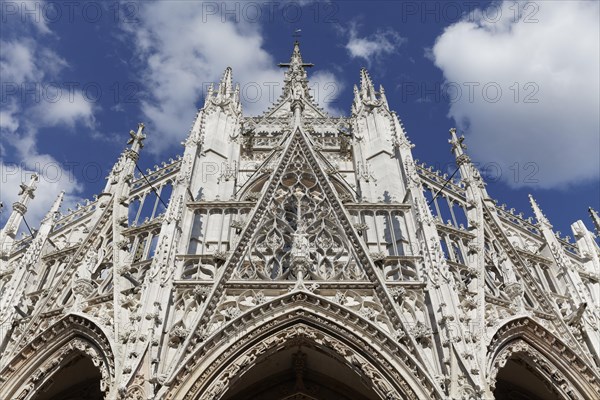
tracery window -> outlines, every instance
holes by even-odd
[[[294,279],[293,263],[305,262],[307,266],[307,278],[317,280],[360,279],[364,274],[358,264],[357,259],[331,203],[327,198],[324,187],[320,184],[313,170],[298,146],[292,156],[285,172],[278,181],[273,200],[267,209],[238,267],[237,278],[279,280]]]

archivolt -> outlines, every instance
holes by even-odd
[[[407,351],[372,324],[344,308],[307,292],[296,292],[262,305],[237,318],[208,340],[192,354],[174,373],[171,380],[166,383],[169,387],[164,394],[166,399],[219,399],[224,393],[231,378],[242,374],[251,368],[254,362],[273,348],[282,347],[288,340],[301,341],[318,348],[325,349],[331,355],[348,366],[370,383],[383,399],[401,399],[443,398],[424,370]]]
[[[0,392],[0,398],[21,399],[30,399],[35,393],[37,388],[42,386],[65,362],[69,360],[77,353],[83,354],[91,360],[101,373],[101,390],[106,393],[110,391],[114,377],[114,358],[109,340],[102,330],[91,321],[79,315],[69,315],[64,317],[28,343],[7,365],[0,373],[0,381],[2,385]]]
[[[595,371],[566,345],[546,329],[531,319],[526,317],[510,321],[499,329],[492,339],[488,348],[488,376],[491,382],[490,387],[494,389],[498,373],[508,360],[518,358],[523,360],[530,366],[536,368],[535,372],[549,383],[565,398],[574,399],[600,398],[600,378]]]

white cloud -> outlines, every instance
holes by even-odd
[[[35,106],[33,110],[34,114],[37,119],[39,127],[44,126],[66,126],[72,129],[78,122],[91,129],[94,128],[95,123],[93,103],[80,92],[76,90],[68,95],[61,96],[57,101],[44,101]]]
[[[19,183],[28,182],[32,173],[36,172],[40,177],[34,199],[29,203],[26,218],[32,228],[37,226],[52,204],[61,190],[66,190],[64,206],[73,205],[79,198],[82,186],[66,168],[49,155],[39,153],[37,147],[37,134],[41,127],[65,126],[72,128],[79,122],[92,129],[94,122],[91,103],[87,103],[80,92],[74,92],[71,100],[67,95],[55,102],[51,102],[43,96],[33,104],[24,101],[20,94],[24,88],[37,87],[55,78],[69,64],[50,48],[41,44],[38,34],[52,34],[46,23],[41,10],[46,6],[44,2],[28,0],[13,4],[18,8],[18,13],[10,16],[4,34],[7,38],[0,41],[0,75],[2,79],[3,103],[0,112],[0,131],[2,138],[0,145],[0,198],[5,207],[0,217],[0,227],[4,224],[10,214],[12,203],[18,200]],[[22,21],[24,10],[28,11]],[[12,164],[6,159],[15,160]],[[8,158],[7,151],[12,152]],[[30,29],[32,24],[36,30]]]
[[[36,173],[40,177],[35,197],[27,208],[26,219],[32,228],[37,226],[50,207],[61,190],[66,192],[63,206],[68,207],[81,200],[80,194],[83,188],[82,184],[75,177],[73,172],[50,155],[38,153],[37,142],[38,129],[44,125],[48,126],[65,125],[70,126],[78,120],[83,120],[87,119],[93,122],[93,116],[79,111],[64,111],[71,106],[58,106],[55,102],[50,109],[45,110],[46,116],[34,116],[35,113],[44,112],[44,106],[52,103],[40,103],[37,107],[27,109],[31,116],[31,121],[27,121],[12,132],[2,123],[0,129],[2,129],[3,141],[0,151],[0,200],[4,205],[4,211],[0,216],[0,226],[6,222],[11,211],[11,206],[18,198],[19,185],[23,182],[28,183],[32,173]],[[18,161],[12,162],[5,162],[8,145],[13,153],[10,158]]]
[[[41,85],[45,80],[53,78],[68,65],[66,61],[50,49],[40,46],[32,37],[22,37],[16,40],[0,41],[0,75],[2,79],[2,93],[3,103],[0,112],[0,131],[11,133],[15,133],[25,120],[32,127],[36,122],[28,112],[32,107],[41,111],[34,117],[48,120],[53,118],[60,119],[66,117],[66,109],[57,105],[50,105],[45,97],[40,96],[38,103],[32,106],[23,103],[23,98],[22,94],[32,89],[41,93]]]
[[[15,40],[0,41],[0,73],[5,86],[8,82],[19,85],[26,83],[38,83],[48,75],[52,76],[57,74],[67,65],[66,61],[57,55],[54,51],[40,46],[31,38],[27,37]]]
[[[0,41],[0,72],[3,77],[3,81],[20,84],[28,80],[34,80],[38,79],[39,72],[34,63],[34,47],[32,42],[24,40],[20,41]]]
[[[327,111],[330,115],[342,115],[343,111],[339,106],[338,98],[340,93],[344,89],[344,85],[332,72],[325,70],[319,70],[309,76],[311,94],[317,103]]]
[[[203,103],[202,93],[210,82],[218,82],[227,66],[232,66],[234,81],[240,83],[244,115],[255,115],[265,111],[272,101],[278,98],[283,82],[283,71],[276,67],[277,62],[287,62],[289,54],[278,55],[277,60],[263,48],[263,38],[259,24],[247,22],[242,19],[237,25],[229,21],[223,22],[220,15],[207,14],[201,2],[154,2],[140,4],[139,16],[140,24],[122,26],[135,37],[135,45],[144,68],[141,73],[142,81],[150,98],[142,103],[142,112],[147,123],[160,140],[148,139],[147,144],[151,151],[157,153],[183,140],[188,131],[198,107]],[[290,55],[293,46],[290,42]]]
[[[57,10],[61,12],[61,5],[53,2],[48,2],[45,0],[23,0],[14,3],[18,8],[18,15],[22,22],[24,20],[35,26],[35,27],[40,34],[52,34],[52,32],[48,26],[47,21],[50,16],[54,16],[53,12]]]
[[[7,104],[0,111],[0,132],[5,130],[13,134],[19,127],[19,123],[17,114],[19,110],[18,104],[14,101],[12,101]]]
[[[81,200],[79,195],[83,188],[74,176],[73,172],[67,169],[49,154],[40,154],[37,150],[35,128],[24,129],[18,134],[8,135],[4,137],[15,153],[12,158],[21,161],[13,163],[0,161],[0,184],[2,188],[0,192],[0,200],[4,205],[4,211],[0,216],[0,222],[5,223],[11,211],[11,205],[18,199],[19,185],[23,183],[29,183],[31,174],[35,172],[39,177],[35,197],[28,206],[26,218],[31,227],[37,227],[62,189],[66,192],[63,204],[63,210]],[[1,148],[0,159],[4,159],[6,155],[6,149]],[[21,231],[25,232],[23,226]]]
[[[370,63],[373,59],[377,59],[384,55],[388,55],[396,52],[400,46],[406,42],[406,38],[401,37],[397,32],[392,29],[378,30],[374,33],[365,37],[359,37],[356,24],[351,24],[348,32],[349,36],[349,40],[345,47],[352,58],[361,58]]]
[[[598,17],[600,3],[568,1],[537,2],[535,10],[522,1],[520,17],[515,18],[513,0],[501,3],[502,16],[498,22],[491,22],[494,12],[474,13],[475,17],[451,25],[437,39],[432,51],[435,64],[442,70],[447,81],[462,88],[461,98],[453,94],[449,114],[466,133],[471,155],[480,162],[495,162],[501,165],[505,181],[513,186],[534,185],[543,188],[562,187],[598,178],[600,174],[600,150],[598,110],[600,106],[599,95],[600,46]],[[476,84],[472,99],[469,98],[468,82]],[[493,102],[498,86],[502,91],[502,95],[497,102]],[[487,100],[482,89],[488,84]],[[515,176],[514,166],[521,171]]]

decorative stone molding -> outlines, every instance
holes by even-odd
[[[354,351],[361,349],[361,355],[368,348],[367,353],[376,355],[382,369],[386,371],[394,371],[394,378],[391,382],[401,385],[402,391],[407,398],[416,398],[414,392],[402,377],[402,373],[394,370],[400,366],[393,367],[389,364],[392,358],[387,358],[371,347],[374,341],[391,353],[398,354],[398,350],[405,355],[401,357],[403,362],[411,365],[411,376],[417,376],[422,385],[429,388],[428,398],[438,398],[435,387],[428,379],[427,375],[421,367],[417,365],[395,340],[380,331],[369,328],[370,323],[365,319],[360,323],[361,317],[334,303],[330,303],[308,292],[295,292],[287,296],[265,304],[232,320],[218,331],[203,341],[200,347],[191,353],[186,363],[181,365],[170,380],[168,393],[165,399],[171,399],[175,396],[184,396],[181,392],[183,385],[191,379],[195,382],[193,388],[185,389],[187,394],[185,398],[191,398],[205,385],[205,381],[212,372],[218,369],[219,362],[211,364],[201,376],[206,378],[190,377],[191,372],[196,370],[198,361],[217,351],[223,352],[223,362],[230,363],[227,359],[245,346],[249,346],[251,342],[262,343],[262,337],[288,321],[313,321],[322,327],[325,332],[330,331],[347,336],[347,340],[354,344]],[[316,315],[312,309],[329,309],[339,314],[340,322],[335,324],[331,314],[327,317]],[[344,327],[347,323],[348,318],[352,318],[356,321],[354,326],[364,326],[365,331],[360,335],[364,335],[364,339],[360,338],[359,331],[349,332]],[[286,310],[284,314],[274,319],[267,318],[269,314],[262,313],[278,308]],[[235,338],[235,343],[222,342],[223,338]],[[323,304],[316,308],[313,304]],[[244,335],[240,337],[239,333],[243,331]]]
[[[115,368],[111,342],[93,322],[77,315],[67,315],[36,337],[29,339],[28,344],[21,349],[18,353],[13,355],[7,354],[11,359],[0,373],[0,382],[7,383],[0,388],[0,398],[25,398],[34,390],[59,369],[68,357],[72,356],[73,352],[77,352],[91,359],[94,364],[100,371],[102,377],[101,384],[101,390],[107,393],[113,388]]]
[[[493,337],[488,347],[488,371],[487,375],[491,380],[490,384],[493,390],[498,372],[510,358],[521,358],[532,367],[532,371],[548,383],[549,389],[557,391],[565,398],[584,399],[600,397],[600,376],[573,352],[570,347],[561,342],[556,336],[540,325],[528,318],[519,318],[508,322],[499,329]]]

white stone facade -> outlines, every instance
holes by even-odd
[[[105,189],[93,200],[64,215],[59,213],[62,194],[32,238],[14,239],[35,189],[36,177],[23,190],[0,236],[0,399],[41,400],[78,399],[507,399],[600,399],[600,250],[594,234],[579,220],[572,225],[575,243],[558,236],[532,197],[535,223],[496,204],[466,153],[463,139],[450,130],[450,144],[460,171],[452,181],[413,159],[408,137],[397,115],[389,109],[383,87],[376,90],[366,70],[361,70],[350,117],[329,117],[310,97],[304,63],[297,42],[286,72],[283,96],[261,117],[244,117],[230,67],[215,90],[211,87],[187,137],[182,156],[140,176],[135,167],[146,134],[141,123],[109,175]],[[600,230],[600,218],[591,210],[593,221]]]

